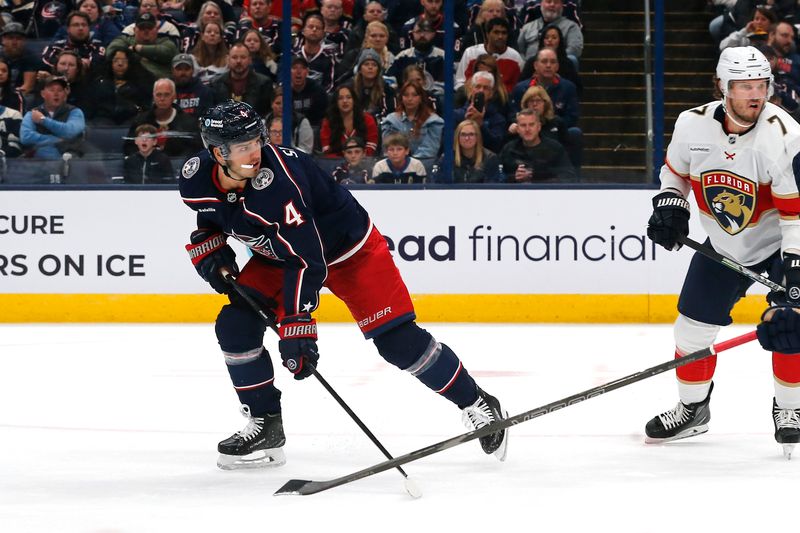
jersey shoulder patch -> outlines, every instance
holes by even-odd
[[[189,179],[196,174],[200,167],[200,159],[198,156],[194,156],[186,161],[182,167],[181,172],[181,178]]]

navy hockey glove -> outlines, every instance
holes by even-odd
[[[796,306],[800,305],[800,256],[790,253],[784,253],[783,266],[783,280],[786,291],[770,291],[767,296],[767,301],[771,304],[777,306],[793,305]]]
[[[668,250],[678,250],[682,245],[677,242],[679,236],[688,236],[689,232],[690,205],[688,201],[674,192],[664,191],[653,198],[654,211],[648,222],[647,235],[652,241]]]
[[[281,322],[279,328],[279,348],[284,366],[293,373],[296,380],[300,380],[312,375],[312,370],[316,365],[319,359],[317,344],[317,330],[316,321],[307,313],[303,313],[285,317]]]
[[[217,292],[221,294],[227,293],[230,289],[230,285],[226,282],[220,270],[224,268],[231,274],[235,276],[239,273],[235,260],[235,253],[231,247],[226,244],[227,237],[222,233],[206,229],[199,229],[192,232],[190,239],[191,243],[185,246],[199,275]]]
[[[791,354],[800,353],[800,314],[796,312],[794,307],[769,308],[765,313],[774,310],[774,315],[768,320],[765,321],[762,314],[762,321],[757,327],[757,337],[760,344],[765,350],[787,354]]]

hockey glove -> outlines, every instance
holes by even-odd
[[[690,214],[688,201],[674,192],[666,191],[656,195],[653,199],[653,213],[648,221],[647,236],[654,242],[669,250],[678,250],[682,245],[677,242],[679,236],[689,236],[689,222]]]
[[[317,338],[317,329],[316,322],[307,312],[302,314],[287,316],[281,322],[279,328],[279,348],[284,366],[293,373],[296,380],[300,380],[312,375],[312,371],[318,362],[319,356],[316,342]]]
[[[773,316],[768,320],[764,320],[762,314],[762,321],[757,327],[757,337],[760,344],[765,350],[787,354],[800,353],[800,314],[796,312],[794,307],[769,308],[765,313],[774,310]]]
[[[239,271],[235,261],[235,253],[231,247],[226,244],[227,237],[222,233],[206,229],[199,229],[192,232],[190,239],[191,243],[185,246],[198,273],[216,292],[223,294],[229,292],[230,286],[225,280],[221,272],[222,267],[233,275],[237,275]]]
[[[767,300],[772,306],[796,306],[800,305],[800,256],[790,253],[784,253],[783,266],[783,280],[786,291],[779,291],[773,290],[768,293]]]

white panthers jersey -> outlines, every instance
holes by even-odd
[[[798,196],[798,180],[800,176],[800,125],[780,107],[767,102],[755,126],[741,135],[726,133],[723,127],[725,115],[721,102],[717,101],[680,113],[660,175],[662,191],[667,188],[677,189],[686,197],[693,191],[702,219],[702,223],[715,249],[724,255],[745,265],[753,265],[764,260],[780,248],[800,253],[800,200]]]

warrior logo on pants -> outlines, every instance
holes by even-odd
[[[703,196],[710,212],[725,231],[732,235],[737,234],[745,228],[751,220],[755,206],[756,198],[756,184],[750,180],[725,170],[715,170],[702,173],[701,178]]]

